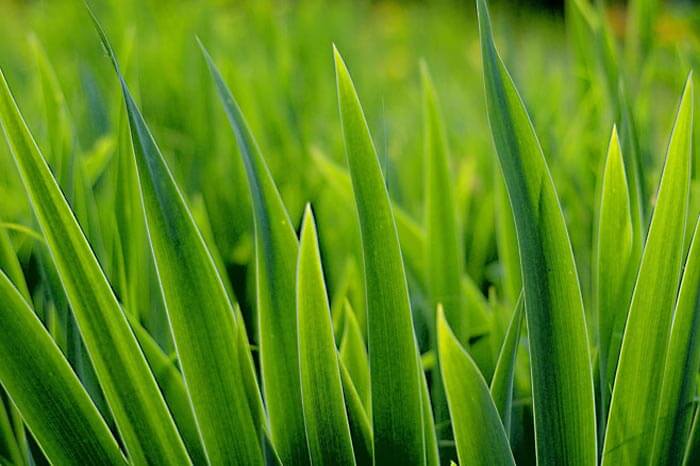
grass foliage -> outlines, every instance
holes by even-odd
[[[2,465],[445,465],[635,466],[690,465],[700,462],[700,410],[697,403],[700,362],[700,156],[695,144],[693,68],[700,62],[700,9],[683,3],[631,0],[626,7],[585,0],[566,0],[564,15],[511,9],[505,4],[354,2],[173,2],[101,1],[83,5],[68,1],[2,4],[0,19],[0,128],[7,144],[0,149],[0,460]]]

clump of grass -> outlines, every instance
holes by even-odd
[[[579,80],[571,94],[583,111],[567,129],[576,141],[541,138],[496,43],[486,0],[475,1],[487,108],[478,118],[488,122],[493,147],[473,143],[474,155],[457,159],[447,109],[425,61],[421,63],[422,127],[417,155],[423,170],[397,170],[386,157],[340,51],[332,46],[338,121],[333,126],[347,163],[338,163],[322,147],[309,143],[299,118],[243,111],[255,99],[237,79],[227,79],[226,60],[214,59],[200,40],[197,68],[206,79],[192,115],[194,140],[180,143],[199,154],[223,152],[206,160],[181,160],[160,149],[174,144],[149,110],[143,114],[128,52],[120,62],[96,16],[89,12],[118,82],[114,129],[106,131],[92,149],[83,151],[58,74],[36,36],[31,39],[49,143],[30,130],[4,75],[0,70],[0,124],[22,187],[7,184],[13,198],[0,204],[10,221],[0,223],[0,457],[2,464],[204,464],[491,465],[495,464],[582,465],[694,464],[700,452],[697,374],[700,367],[700,196],[693,140],[693,73],[686,78],[656,187],[642,126],[653,121],[636,113],[648,90],[634,73],[656,69],[651,31],[657,11],[636,1],[623,64],[603,9],[580,0],[568,1],[567,12]],[[600,166],[570,155],[584,152],[587,139],[598,142]],[[224,128],[207,106],[217,99],[231,128]],[[392,184],[395,176],[411,187],[410,194]],[[555,115],[553,125],[568,125],[568,116]],[[14,222],[18,211],[26,214],[25,224]],[[543,96],[532,107],[553,105]],[[596,118],[606,123],[593,127],[584,124]],[[318,6],[299,6],[318,16]],[[558,158],[546,153],[560,143]],[[251,9],[251,17],[270,18]],[[591,256],[591,266],[577,251]]]

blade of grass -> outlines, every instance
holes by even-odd
[[[210,253],[181,192],[122,76],[114,53],[97,21],[93,16],[101,40],[119,79],[129,119],[142,203],[148,235],[161,289],[185,383],[207,458],[211,463],[258,464],[263,460],[258,426],[254,425],[250,407],[243,387],[240,383],[241,369],[237,353],[236,325],[244,325],[235,320],[234,310]],[[197,318],[193,318],[191,309],[199,309]]]
[[[347,369],[357,390],[363,406],[366,412],[371,412],[369,370],[369,364],[367,352],[362,334],[354,312],[349,302],[346,300],[344,306],[344,329],[339,351],[341,360]]]
[[[333,333],[329,306],[321,261],[315,224],[311,208],[307,204],[302,226],[297,269],[297,308],[299,353],[302,399],[306,430],[312,464],[324,464],[355,465],[351,437],[344,402],[337,355]]]
[[[526,313],[529,333],[537,461],[540,466],[562,464],[595,465],[597,456],[593,382],[582,298],[572,251],[564,219],[553,182],[537,137],[524,105],[506,68],[496,50],[485,0],[477,0],[488,112],[491,130],[513,209],[520,251]]]
[[[634,276],[638,262],[633,258],[634,236],[630,198],[624,164],[616,129],[613,128],[603,175],[596,242],[597,248],[594,263],[595,294],[599,344],[599,377],[602,426],[605,424],[626,319],[634,284]]]
[[[36,216],[49,248],[82,336],[127,450],[131,461],[181,465],[189,463],[186,451],[144,357],[115,296],[100,266],[18,109],[2,72],[0,72],[0,123]]]
[[[422,63],[421,71],[424,103],[424,122],[426,169],[425,173],[426,189],[426,234],[427,284],[430,297],[429,303],[430,309],[435,309],[438,303],[442,304],[448,322],[462,344],[466,344],[468,337],[468,325],[463,306],[463,295],[461,287],[461,277],[463,273],[463,254],[460,249],[460,239],[461,235],[455,207],[454,183],[450,176],[449,153],[446,134],[440,113],[436,92],[426,65]]]
[[[421,410],[420,368],[418,362],[405,273],[402,261],[398,236],[389,198],[377,156],[358,97],[347,69],[338,51],[334,48],[335,65],[339,106],[347,157],[361,230],[365,275],[368,323],[368,341],[371,377],[372,420],[374,435],[374,464],[405,464],[420,465],[425,463],[425,451]]]
[[[674,314],[668,352],[666,360],[653,449],[650,464],[681,464],[684,454],[693,417],[694,400],[697,384],[697,376],[700,365],[700,222],[698,219],[683,275],[679,295]]]
[[[264,394],[269,417],[272,439],[282,462],[298,465],[307,464],[310,460],[306,438],[302,408],[297,342],[295,282],[298,241],[287,212],[268,167],[238,105],[208,53],[200,44],[243,158],[252,197],[255,227],[257,306],[259,322],[261,369]]]
[[[341,359],[340,364],[341,379],[343,384],[343,393],[346,406],[352,441],[355,459],[358,466],[369,466],[373,465],[373,436],[371,424],[348,370],[344,366]]]
[[[675,300],[681,272],[686,218],[688,209],[691,162],[691,138],[693,115],[693,87],[691,74],[686,82],[671,136],[655,208],[635,286],[625,329],[611,402],[602,460],[603,465],[636,464],[650,457],[661,387],[658,370],[664,366]]]
[[[517,350],[521,332],[522,322],[524,314],[524,298],[522,292],[518,299],[499,354],[494,373],[490,386],[490,392],[500,416],[507,435],[510,435],[511,425],[512,405],[514,380]]]
[[[154,375],[191,458],[194,464],[207,464],[207,458],[200,437],[196,421],[193,414],[188,393],[182,375],[176,365],[176,355],[168,356],[147,331],[132,319],[132,328],[136,336]]]
[[[515,465],[506,434],[486,383],[475,363],[461,346],[457,338],[452,332],[441,309],[439,309],[437,318],[438,352],[448,403],[459,460],[462,465],[478,466]]]
[[[4,323],[0,328],[0,383],[7,390],[42,449],[54,464],[79,465],[86,464],[127,465],[126,461],[112,435],[59,349],[32,310],[4,273],[0,271],[0,319]]]

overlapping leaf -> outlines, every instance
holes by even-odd
[[[398,236],[389,198],[377,157],[359,100],[346,67],[339,53],[334,50],[339,105],[346,152],[360,224],[364,259],[368,325],[368,340],[371,378],[372,420],[374,435],[374,464],[407,464],[418,465],[426,463],[421,408],[421,383],[405,274],[402,262]]]
[[[540,465],[570,464],[594,465],[597,457],[593,384],[585,319],[577,273],[566,227],[553,182],[538,140],[526,110],[512,80],[495,47],[485,0],[477,0],[488,114],[493,138],[513,209],[520,251],[527,321],[529,330],[537,458]]]

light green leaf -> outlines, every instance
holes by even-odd
[[[460,243],[461,234],[457,218],[453,181],[450,176],[449,155],[446,132],[442,122],[436,93],[426,65],[422,65],[421,70],[424,104],[424,116],[426,204],[425,210],[426,226],[426,236],[427,286],[430,298],[428,305],[431,310],[435,310],[438,303],[442,304],[448,322],[462,344],[468,341],[468,325],[464,309],[461,279],[463,272],[463,256]]]
[[[129,120],[143,208],[153,256],[174,340],[193,411],[208,460],[212,463],[260,464],[263,460],[258,426],[254,425],[250,407],[240,381],[241,373],[237,342],[235,314],[215,265],[182,194],[177,185],[119,70],[115,55],[98,24],[100,36],[119,78]],[[193,317],[192,309],[198,309],[197,315]]]
[[[176,366],[176,355],[167,356],[149,333],[132,318],[132,328],[136,336],[154,375],[187,449],[194,464],[207,464],[207,458],[200,437],[190,403],[190,399],[182,375]]]
[[[341,360],[340,365],[341,378],[343,385],[343,391],[351,434],[355,458],[358,466],[373,466],[373,436],[371,424],[366,412],[362,405],[360,398],[350,375]]]
[[[255,228],[257,305],[259,321],[261,368],[264,394],[269,417],[272,439],[282,462],[298,465],[307,464],[310,459],[307,445],[302,408],[297,341],[295,282],[298,241],[287,212],[267,165],[237,104],[208,53],[202,46],[203,53],[207,62],[226,113],[235,135],[244,162],[252,197]]]
[[[673,308],[680,278],[689,195],[691,160],[691,138],[693,115],[693,84],[689,75],[681,101],[669,144],[666,162],[659,187],[657,201],[637,278],[626,324],[611,403],[603,453],[603,465],[638,464],[650,456],[653,437],[653,427],[659,404],[661,389],[659,369],[664,366],[673,315]]]
[[[420,375],[405,273],[402,262],[398,236],[390,201],[376,153],[359,100],[346,67],[338,51],[334,49],[335,64],[339,105],[347,156],[361,229],[367,301],[368,339],[371,378],[372,418],[374,437],[374,464],[402,464],[421,465],[426,461],[421,410],[421,396]]]
[[[344,403],[336,349],[332,328],[330,311],[321,262],[316,229],[311,208],[307,205],[302,226],[297,269],[297,306],[299,355],[302,397],[305,424],[312,464],[323,464],[355,465],[349,426]]]
[[[437,318],[438,352],[459,460],[462,465],[479,466],[515,465],[506,434],[485,380],[473,360],[461,346],[456,336],[452,333],[441,309],[439,309]]]
[[[3,74],[0,71],[0,123],[54,261],[88,352],[128,452],[130,460],[137,463],[175,464],[180,465],[189,463],[187,453],[143,355],[115,296],[101,268],[19,111]]]
[[[623,159],[617,135],[617,129],[613,128],[602,180],[601,195],[596,243],[597,247],[594,265],[595,296],[597,311],[599,347],[599,367],[601,412],[605,423],[626,320],[630,302],[638,260],[634,251],[634,235],[630,197]]]
[[[693,417],[697,384],[697,376],[700,363],[700,218],[696,223],[695,231],[684,269],[679,295],[674,314],[668,351],[665,364],[663,380],[651,464],[659,464],[680,465],[682,462]]]
[[[126,461],[112,435],[63,355],[32,310],[4,273],[0,271],[0,320],[4,323],[0,328],[0,382],[10,395],[45,454],[54,464],[69,465],[100,464],[109,465],[127,465]]]
[[[350,374],[366,412],[371,412],[370,405],[370,397],[369,364],[367,352],[362,334],[353,309],[346,299],[343,309],[344,317],[344,329],[340,347],[340,358]]]
[[[524,298],[521,292],[516,305],[501,348],[492,380],[490,386],[490,392],[500,416],[505,429],[506,433],[510,434],[513,392],[516,358],[524,313]]]
[[[540,466],[564,464],[595,465],[597,456],[595,416],[592,375],[585,318],[577,272],[564,219],[551,176],[538,140],[524,105],[506,68],[496,50],[485,0],[477,0],[488,111],[491,130],[513,209],[520,250],[526,313],[529,333],[537,460]]]

